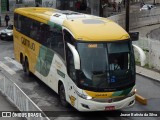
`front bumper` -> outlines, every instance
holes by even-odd
[[[90,100],[87,100],[79,97],[78,100],[78,104],[77,109],[80,111],[107,111],[106,108],[106,107],[110,107],[110,106],[115,108],[115,110],[118,110],[124,108],[130,107],[134,105],[135,101],[135,93],[133,96],[129,97],[127,97],[127,98],[120,101],[109,103],[105,103],[107,102],[103,103]]]
[[[0,39],[3,40],[13,40],[13,35],[10,35],[10,36],[6,34],[0,34]]]

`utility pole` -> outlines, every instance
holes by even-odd
[[[99,16],[102,17],[103,17],[103,11],[102,4],[102,0],[99,0],[100,4],[99,2]]]
[[[129,34],[129,24],[130,12],[130,0],[126,0],[126,30]]]
[[[130,0],[126,0],[126,23],[125,21],[126,25],[126,30],[129,34],[132,41],[140,39],[139,38],[139,32],[129,32],[129,28],[130,24],[129,25],[130,21],[130,18],[129,20],[130,16]]]
[[[1,0],[0,1],[0,27],[1,25]]]

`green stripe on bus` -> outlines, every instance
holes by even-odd
[[[65,78],[65,74],[59,70],[57,68],[57,72],[61,77]]]
[[[62,29],[62,26],[59,25],[53,22],[49,21],[48,22],[47,24],[55,28]]]
[[[123,91],[124,92],[120,95],[128,95],[131,91],[133,87],[131,87]]]
[[[112,97],[119,96],[121,95],[123,91],[117,91],[119,92],[115,92],[111,95],[114,96]]]
[[[46,77],[47,76],[48,76],[51,66],[54,54],[55,53],[51,50],[46,48],[47,47],[41,46],[40,49],[38,57],[36,66],[36,70],[41,74]]]
[[[132,88],[129,88],[125,90],[114,92],[112,95],[112,97],[119,96],[128,95],[132,89],[134,87],[130,87]]]

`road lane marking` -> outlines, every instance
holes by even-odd
[[[12,59],[9,57],[5,57],[3,58],[9,62],[13,63],[15,66],[21,70],[23,69],[22,65],[16,61]]]
[[[0,60],[0,67],[1,67],[10,74],[12,75],[17,73],[14,71],[2,62]]]

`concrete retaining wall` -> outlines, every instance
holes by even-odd
[[[153,68],[157,70],[160,70],[160,48],[159,50],[160,46],[160,42],[159,40],[155,40],[147,38],[145,38],[139,37],[141,38],[137,41],[133,42],[133,44],[135,44],[139,46],[145,51],[146,57],[147,57],[145,62],[149,65],[149,68]],[[139,61],[139,55],[135,50],[136,61]]]
[[[134,29],[136,28],[145,26],[150,25],[156,24],[160,23],[160,8],[156,8],[151,10],[145,11],[137,11],[135,12],[134,10],[134,13],[130,13],[130,29]],[[125,28],[125,14],[121,14],[119,15],[115,15],[107,18],[112,20],[114,21],[120,25],[124,28]]]

